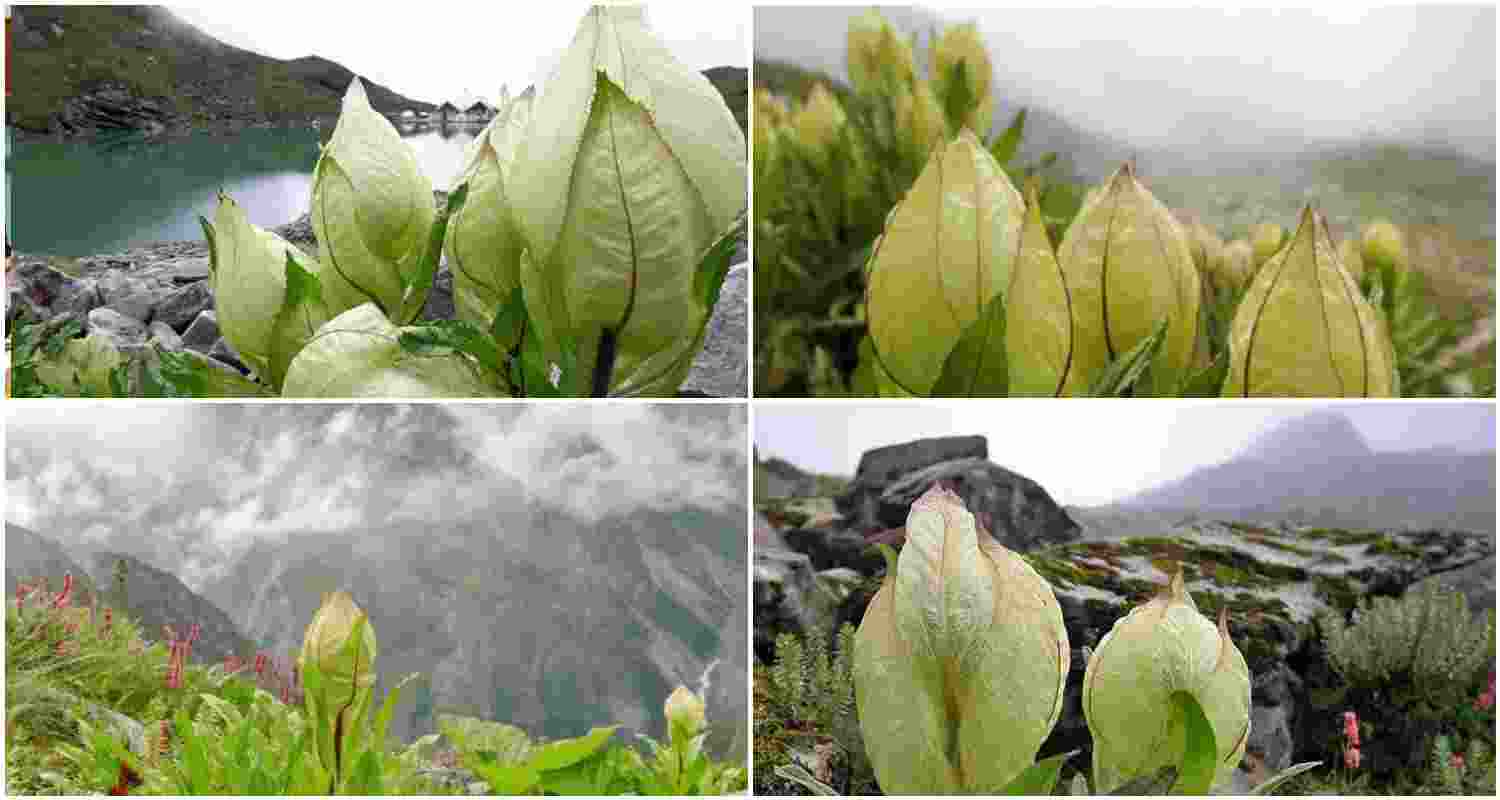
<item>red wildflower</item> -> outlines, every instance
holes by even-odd
[[[112,608],[104,608],[104,624],[101,632],[101,636],[107,635],[110,631],[112,627]]]
[[[1465,768],[1465,760],[1462,753],[1455,753],[1451,755],[1450,764],[1453,769],[1462,772]]]
[[[120,771],[115,785],[107,793],[112,796],[118,796],[129,795],[131,789],[142,785],[142,777],[137,773],[126,763],[122,761],[120,765]]]
[[[1357,713],[1353,711],[1345,711],[1343,714],[1344,730],[1344,737],[1348,746],[1358,748],[1360,744]]]
[[[73,584],[73,578],[70,572],[65,574],[64,588],[52,603],[52,608],[56,609],[60,609],[68,607],[70,601]]]
[[[1496,672],[1492,670],[1489,677],[1489,682],[1486,691],[1480,694],[1476,700],[1474,706],[1475,710],[1480,711],[1487,711],[1494,707],[1495,703],[1495,684]]]
[[[1345,767],[1351,770],[1358,769],[1360,765],[1360,750],[1356,747],[1346,748],[1344,755]]]
[[[265,671],[267,663],[267,655],[263,652],[259,652],[256,656],[254,671],[259,676],[263,675]]]
[[[187,642],[191,644],[199,639],[201,630],[199,624],[194,623],[191,628]]]

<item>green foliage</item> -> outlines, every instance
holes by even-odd
[[[1477,621],[1470,612],[1465,597],[1430,580],[1408,590],[1401,598],[1376,598],[1362,605],[1353,624],[1346,623],[1341,615],[1327,614],[1321,621],[1329,662],[1353,687],[1381,689],[1391,701],[1414,714],[1429,717],[1442,715],[1462,703],[1474,685],[1475,674],[1493,661],[1494,613],[1490,611]]]
[[[783,633],[776,640],[776,659],[763,674],[766,705],[765,719],[757,718],[757,724],[771,729],[756,732],[757,745],[762,744],[762,735],[773,741],[779,732],[809,732],[819,741],[828,741],[838,749],[828,759],[839,764],[848,777],[840,781],[845,792],[860,793],[875,786],[873,769],[865,753],[857,716],[853,682],[854,624],[845,623],[834,637],[827,629],[803,635]],[[780,767],[799,767],[784,757],[774,764],[757,763],[757,769],[775,770],[780,777],[806,785],[796,768],[790,776],[780,773]]]

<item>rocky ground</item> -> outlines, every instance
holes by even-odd
[[[209,257],[206,241],[157,242],[120,253],[79,258],[16,254],[14,269],[7,279],[6,329],[23,309],[31,319],[57,325],[76,318],[88,333],[99,333],[109,337],[121,352],[137,352],[154,343],[169,351],[188,349],[210,357],[218,366],[244,375],[247,371],[227,341],[220,335],[208,282]],[[742,240],[709,323],[704,344],[681,391],[688,396],[743,397],[748,395],[747,335],[748,257]],[[428,320],[453,319],[452,276],[444,264],[439,270],[422,317]],[[272,230],[317,257],[317,243],[307,213],[296,220]],[[434,192],[439,208],[447,202],[445,192]]]
[[[1319,746],[1334,737],[1334,711],[1318,706],[1319,692],[1337,680],[1325,662],[1314,622],[1323,613],[1348,614],[1364,596],[1396,596],[1422,580],[1440,580],[1466,595],[1474,611],[1495,608],[1493,538],[1455,530],[1351,530],[1185,518],[1151,512],[1061,508],[1036,484],[989,462],[983,437],[954,437],[914,442],[867,452],[850,487],[837,497],[765,497],[759,504],[754,539],[754,651],[756,664],[772,663],[775,637],[784,632],[828,631],[846,623],[858,624],[886,569],[872,542],[901,543],[901,527],[911,501],[939,480],[953,488],[1001,543],[1018,552],[1052,585],[1063,611],[1073,655],[1062,719],[1040,752],[1042,756],[1090,747],[1081,705],[1082,679],[1090,650],[1130,608],[1152,596],[1179,563],[1199,610],[1212,617],[1227,606],[1231,635],[1247,659],[1253,678],[1251,740],[1234,788],[1238,794],[1293,763],[1318,758]],[[1386,737],[1381,746],[1400,748],[1399,737]],[[781,485],[797,485],[783,474]]]

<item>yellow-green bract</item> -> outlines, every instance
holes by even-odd
[[[666,394],[676,390],[687,373],[710,309],[693,289],[696,268],[707,250],[747,207],[745,138],[719,93],[703,75],[679,63],[647,27],[640,7],[595,7],[584,16],[572,42],[532,108],[531,123],[511,175],[510,203],[527,240],[531,266],[521,271],[527,310],[544,333],[549,356],[556,362],[565,337],[575,344],[579,369],[592,371],[602,338],[613,336],[616,353],[610,391],[619,394]]]
[[[855,639],[854,676],[859,719],[865,747],[882,790],[887,794],[971,794],[996,792],[1034,762],[1036,752],[1060,716],[1070,656],[1061,610],[1050,587],[1027,563],[983,532],[955,494],[935,486],[913,504],[906,525],[907,543],[868,607]]]
[[[1149,371],[1151,382],[1145,393],[1160,396],[1174,395],[1193,364],[1198,334],[1201,282],[1193,262],[1187,236],[1170,212],[1136,178],[1131,164],[1125,164],[1102,186],[1090,193],[1065,235],[1058,254],[1072,301],[1073,327],[1073,361],[1064,394],[1083,395],[1107,365],[1150,335],[1163,320],[1167,321],[1166,337]]]
[[[1392,345],[1381,314],[1367,302],[1351,274],[1342,266],[1325,227],[1309,206],[1303,210],[1300,224],[1290,242],[1258,269],[1236,312],[1229,338],[1230,365],[1223,396],[1318,397],[1387,397],[1399,395]]]
[[[1006,289],[1022,222],[1023,200],[1001,167],[971,132],[966,130],[934,153],[906,197],[892,210],[868,264],[867,314],[870,334],[884,374],[906,392],[927,396],[942,374],[945,361],[968,327],[983,314],[990,301]]]
[[[991,89],[993,69],[985,46],[974,22],[946,27],[932,48],[933,82],[938,95],[947,99],[954,90],[955,71],[962,73],[968,94],[969,102],[955,123],[958,127],[967,127],[982,137],[988,135],[993,115],[993,100]]]
[[[869,93],[891,92],[910,85],[915,79],[914,57],[910,45],[904,37],[897,33],[877,10],[872,8],[860,15],[851,18],[847,32],[846,53],[848,71],[852,85],[858,92]]]
[[[338,315],[322,326],[290,363],[282,391],[283,397],[330,398],[449,398],[502,396],[504,392],[485,374],[459,354],[421,354],[405,352],[400,343],[400,335],[411,330],[395,327],[373,303],[366,303]]]
[[[520,258],[526,244],[511,209],[509,182],[516,152],[530,116],[533,93],[528,91],[501,109],[495,118],[473,142],[459,180],[468,182],[468,195],[464,205],[448,222],[444,245],[448,265],[453,274],[455,310],[459,318],[474,322],[486,330],[490,329],[499,307],[520,284]]]
[[[127,361],[109,338],[98,333],[92,333],[85,337],[68,339],[58,356],[40,360],[35,367],[38,380],[70,397],[115,397],[110,380],[111,371]]]
[[[246,365],[271,386],[280,386],[289,362],[310,334],[324,319],[298,319],[280,315],[287,293],[287,254],[292,254],[302,268],[322,278],[320,265],[301,250],[273,233],[252,225],[243,209],[227,195],[220,195],[212,227],[213,234],[211,282],[220,330]]]
[[[1226,618],[1222,613],[1217,627],[1197,610],[1179,569],[1158,597],[1135,608],[1117,622],[1091,657],[1085,672],[1083,705],[1093,744],[1094,791],[1108,793],[1131,779],[1182,762],[1186,746],[1184,722],[1174,713],[1173,694],[1186,691],[1199,703],[1212,727],[1217,751],[1215,785],[1226,781],[1241,762],[1248,739],[1251,684],[1247,663],[1228,635]]]
[[[310,688],[305,697],[312,730],[313,750],[326,771],[333,774],[339,769],[348,770],[351,764],[339,762],[338,747],[347,745],[351,727],[362,724],[376,680],[374,669],[377,647],[375,632],[364,613],[347,592],[324,593],[321,605],[306,630],[299,661],[303,669],[315,667],[322,677],[317,690]],[[360,622],[360,636],[351,650],[345,649],[356,629],[356,622]]]
[[[1006,353],[1010,396],[1058,396],[1065,385],[1072,359],[1071,303],[1067,285],[1043,224],[1036,184],[1028,185],[1026,214],[1006,300]]]
[[[425,304],[426,292],[415,289],[420,262],[424,256],[435,214],[431,182],[422,171],[411,148],[403,141],[391,122],[372,108],[360,81],[356,78],[347,90],[337,126],[329,142],[324,147],[314,171],[311,211],[313,228],[320,246],[320,257],[326,268],[321,278],[323,298],[334,314],[366,302],[375,302],[392,321],[402,325],[413,320]]]

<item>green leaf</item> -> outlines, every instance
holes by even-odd
[[[528,762],[531,767],[542,772],[564,768],[587,758],[602,749],[619,726],[596,727],[584,736],[554,741],[541,746],[533,752]]]
[[[529,322],[522,288],[518,285],[512,291],[509,297],[498,309],[490,333],[499,351],[508,354],[520,344]]]
[[[969,84],[964,59],[959,59],[950,66],[946,79],[940,85],[944,110],[950,132],[963,129],[969,111],[976,105],[975,90]]]
[[[376,715],[371,734],[372,744],[377,747],[383,746],[385,741],[389,724],[404,687],[421,676],[417,673],[411,673],[394,686],[389,689],[381,706]]]
[[[1120,785],[1108,794],[1114,796],[1148,796],[1165,795],[1176,780],[1178,775],[1178,767],[1168,765],[1154,773],[1138,776]]]
[[[1021,143],[1023,134],[1027,110],[1023,107],[1014,116],[1011,123],[997,139],[991,147],[991,153],[1000,164],[1005,165],[1014,159]]]
[[[465,760],[465,766],[480,776],[488,783],[490,794],[500,796],[511,796],[531,794],[540,779],[540,773],[529,764],[517,765],[504,765],[496,763],[477,763]]]
[[[733,228],[715,241],[705,253],[695,271],[693,278],[693,292],[707,309],[712,310],[716,305],[736,247],[741,239],[741,226],[737,220]]]
[[[207,357],[190,350],[170,351],[157,347],[155,352],[156,364],[146,363],[144,370],[144,392],[147,397],[221,398],[249,398],[274,396],[264,387],[250,380],[227,366],[220,367]]]
[[[988,303],[984,311],[965,331],[945,360],[942,373],[932,388],[931,395],[939,397],[1006,397],[1008,388],[1008,379],[1005,348],[1005,294],[997,293]]]
[[[494,339],[485,335],[472,323],[461,320],[440,320],[405,329],[399,336],[400,347],[409,354],[421,356],[445,356],[457,353],[466,353],[473,356],[485,367],[498,374],[506,374],[505,360]]]
[[[1229,362],[1227,351],[1221,351],[1208,366],[1191,374],[1178,396],[1184,397],[1205,398],[1220,396],[1224,381],[1228,374]]]
[[[1143,339],[1129,351],[1113,361],[1106,368],[1095,380],[1088,393],[1090,397],[1122,397],[1134,387],[1161,349],[1168,329],[1167,320],[1158,323],[1152,334]]]
[[[1069,752],[1049,757],[1033,764],[1024,770],[1001,789],[998,794],[1010,796],[1031,796],[1052,794],[1057,785],[1062,768],[1065,762],[1080,751],[1075,750]]]
[[[1296,764],[1269,778],[1251,790],[1250,795],[1267,795],[1286,781],[1321,765],[1320,760]]]
[[[429,326],[401,329],[390,323],[375,304],[367,303],[344,312],[324,325],[291,362],[283,389],[283,397],[377,397],[381,398],[484,397],[500,395],[499,375],[456,353],[426,356],[406,352],[401,341],[401,334]]]
[[[1175,714],[1180,715],[1185,725],[1186,746],[1178,778],[1170,792],[1177,795],[1206,795],[1211,791],[1217,766],[1216,743],[1212,726],[1198,701],[1189,692],[1177,691],[1171,697]]]
[[[809,790],[813,795],[832,796],[837,796],[838,792],[832,787],[818,780],[803,767],[799,764],[788,764],[776,767],[775,772],[777,776],[795,783]]]
[[[272,326],[268,352],[269,374],[265,376],[274,387],[281,387],[287,368],[294,357],[332,316],[323,300],[321,283],[317,275],[303,267],[288,247],[285,262],[286,293]]]
[[[425,297],[432,285],[440,263],[449,220],[462,209],[468,194],[468,183],[466,180],[448,194],[446,207],[436,214],[429,232],[427,246],[418,264],[411,283],[404,291],[403,305],[412,305],[411,312],[405,322],[409,324],[420,316],[423,306],[411,304],[415,297]]]

